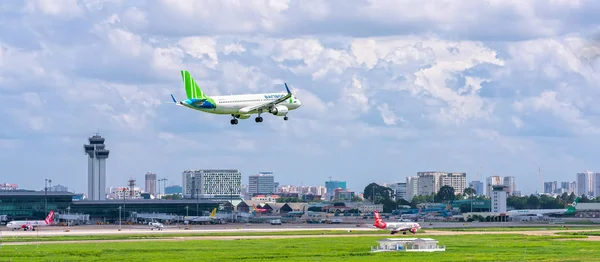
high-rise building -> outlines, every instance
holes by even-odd
[[[501,176],[491,176],[487,178],[486,189],[486,196],[489,198],[491,198],[492,186],[497,185],[503,185],[503,180]]]
[[[594,184],[594,197],[596,197],[600,196],[600,173],[595,173],[594,176],[594,180],[593,178]]]
[[[585,195],[590,196],[592,196],[594,192],[593,191],[593,172],[587,171],[581,173],[577,173],[576,177],[577,187],[576,194],[579,196]]]
[[[437,194],[442,186],[451,186],[454,190],[455,194],[463,194],[464,190],[466,187],[466,173],[441,172],[437,171],[431,171],[427,172],[417,172],[418,182],[418,195],[424,195]]]
[[[507,193],[509,196],[514,195],[514,192],[517,191],[516,188],[516,182],[515,177],[511,176],[507,176],[503,178],[503,185],[506,186]]]
[[[411,202],[415,195],[416,196],[418,193],[418,177],[416,176],[408,176],[406,179],[406,196],[405,200],[406,200],[409,202]]]
[[[554,194],[556,192],[557,188],[557,181],[552,181],[554,182],[544,182],[544,193],[547,194]]]
[[[561,182],[561,193],[566,193],[570,195],[570,194],[575,192],[576,188],[576,182]]]
[[[333,199],[335,191],[335,189],[342,188],[340,189],[346,190],[346,181],[329,180],[331,181],[325,181],[326,193],[326,200],[330,200]]]
[[[248,194],[253,197],[255,194],[271,194],[275,193],[276,186],[275,184],[274,177],[272,172],[261,172],[256,175],[249,175]]]
[[[392,196],[390,197],[396,201],[402,199],[406,200],[407,190],[407,183],[401,183],[386,183],[382,185],[392,189]]]
[[[93,200],[106,200],[106,160],[109,156],[109,150],[105,149],[105,139],[97,134],[89,138],[89,144],[84,145],[84,150],[88,157],[88,199]]]
[[[472,181],[469,186],[474,189],[476,193],[475,194],[476,196],[480,196],[484,195],[484,186],[483,182],[479,181]]]
[[[491,212],[498,213],[505,213],[507,210],[507,192],[505,191],[508,191],[504,185],[500,184],[501,185],[495,185],[491,186],[492,190],[490,194],[491,196]]]
[[[156,184],[157,180],[157,174],[155,174],[151,172],[147,172],[145,175],[145,190],[146,192],[152,194],[150,195],[156,196],[156,192],[157,186]]]
[[[208,169],[206,170],[187,170],[182,173],[183,195],[187,198],[194,198],[231,197],[239,198],[241,194],[241,173],[236,169]]]

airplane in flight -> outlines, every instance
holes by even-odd
[[[262,113],[269,113],[278,116],[283,116],[283,120],[288,120],[288,113],[292,110],[299,108],[302,104],[300,100],[293,95],[285,82],[286,93],[275,93],[253,94],[218,96],[207,96],[200,88],[187,70],[182,70],[181,73],[185,87],[187,99],[178,102],[171,93],[171,98],[176,105],[186,107],[208,113],[223,115],[230,115],[234,118],[229,121],[233,125],[238,125],[238,119],[248,119],[252,114],[256,114],[255,123],[263,122]]]
[[[379,213],[376,211],[374,211],[375,222],[373,225],[378,228],[381,229],[387,229],[391,230],[392,235],[399,232],[403,232],[404,235],[408,231],[409,231],[415,235],[418,230],[422,228],[421,227],[419,223],[405,222],[389,222],[387,223],[382,220]]]
[[[52,209],[47,216],[45,220],[17,220],[7,223],[6,227],[10,228],[14,231],[15,230],[22,229],[25,231],[34,231],[39,227],[48,226],[53,224],[53,220],[54,212]]]
[[[511,210],[506,212],[507,215],[516,217],[519,216],[536,216],[540,217],[550,215],[571,215],[576,213],[576,207],[579,200],[578,196],[566,209],[535,209],[515,210]]]

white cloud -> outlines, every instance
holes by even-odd
[[[66,18],[78,17],[83,16],[84,12],[80,5],[78,0],[42,0],[38,1],[34,0],[28,0],[26,3],[26,11],[34,13],[38,11],[43,14],[52,16],[59,19]]]
[[[582,145],[594,148],[598,131],[600,108],[596,102],[600,96],[600,48],[589,36],[597,24],[600,5],[581,1],[487,1],[444,1],[434,4],[398,4],[393,1],[354,1],[339,3],[323,1],[162,1],[136,4],[125,1],[82,1],[74,3],[26,2],[19,5],[3,3],[1,9],[12,14],[1,17],[0,44],[0,99],[5,109],[0,114],[0,147],[9,150],[0,172],[10,173],[23,168],[15,164],[34,144],[40,154],[52,154],[82,166],[65,170],[63,179],[77,176],[86,163],[72,157],[75,143],[100,128],[115,156],[110,165],[109,184],[118,184],[120,174],[142,174],[150,167],[178,184],[180,171],[189,168],[238,168],[245,174],[271,169],[282,183],[322,184],[323,173],[339,173],[355,191],[389,173],[390,163],[402,167],[396,181],[423,169],[460,170],[472,174],[478,166],[472,163],[491,162],[500,173],[523,174],[530,166],[510,164],[536,161],[556,169],[555,179],[594,163],[593,153],[580,151]],[[282,92],[285,81],[304,106],[290,113],[288,122],[267,113],[264,123],[255,123],[252,117],[231,127],[228,116],[211,115],[172,105],[169,94],[181,99],[185,94],[179,70],[188,69],[207,95]],[[536,180],[526,176],[516,176],[526,193]],[[47,172],[37,167],[28,167],[32,176]],[[86,190],[83,179],[68,187]]]

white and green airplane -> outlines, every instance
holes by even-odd
[[[202,92],[200,88],[187,70],[182,70],[181,73],[184,83],[187,97],[187,100],[177,101],[171,93],[172,101],[177,105],[186,107],[204,112],[215,114],[230,115],[234,118],[229,121],[233,125],[238,125],[238,119],[248,119],[252,114],[256,114],[255,123],[263,122],[262,113],[270,113],[276,116],[283,116],[283,120],[288,120],[288,115],[289,111],[297,109],[301,106],[301,102],[290,91],[285,83],[287,93],[274,93],[252,94],[221,96],[208,96]]]

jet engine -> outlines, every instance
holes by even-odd
[[[287,114],[289,110],[288,109],[286,106],[285,106],[280,105],[276,106],[270,110],[270,113],[277,116],[283,116]]]

